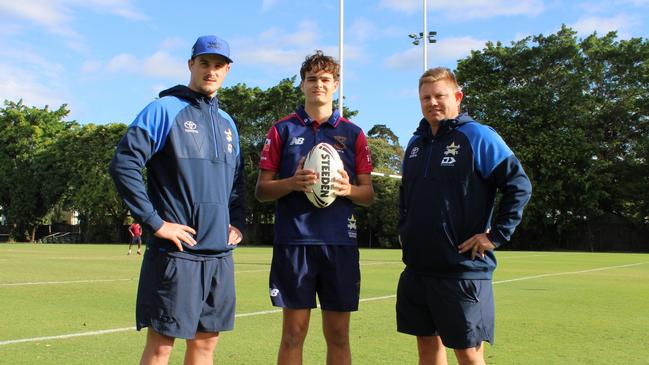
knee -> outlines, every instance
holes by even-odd
[[[303,326],[292,326],[284,329],[282,336],[282,344],[283,346],[292,348],[296,347],[300,347],[304,342],[307,334],[308,328]]]
[[[347,328],[330,328],[325,331],[325,337],[326,341],[329,346],[342,347],[349,347],[349,332]]]
[[[152,359],[168,359],[172,353],[173,347],[173,343],[169,344],[161,344],[163,343],[151,344],[151,343],[146,346],[143,354],[143,358]]]
[[[460,365],[484,365],[484,360],[482,354],[482,352],[474,348],[468,348],[470,349],[455,350],[456,357]]]
[[[218,341],[218,336],[212,336],[199,338],[198,335],[195,339],[187,341],[187,346],[189,350],[195,353],[207,354],[211,354],[213,353]]]

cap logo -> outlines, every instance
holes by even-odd
[[[213,48],[217,49],[221,48],[219,43],[215,41],[209,41],[206,48]]]

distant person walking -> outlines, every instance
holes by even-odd
[[[142,110],[119,143],[110,167],[117,189],[135,218],[153,233],[149,238],[141,269],[136,306],[136,325],[138,330],[148,326],[147,339],[140,364],[167,364],[176,338],[186,339],[185,364],[212,364],[220,331],[233,330],[235,314],[234,268],[232,251],[241,240],[245,221],[244,202],[245,193],[243,163],[237,129],[232,118],[220,108],[216,95],[231,67],[230,49],[227,41],[215,36],[200,36],[195,43],[188,64],[190,79],[189,86],[179,85],[161,92],[160,97]],[[142,169],[147,166],[147,188],[143,182]]]
[[[132,244],[133,246],[136,242],[137,244],[137,254],[141,256],[141,247],[142,241],[141,237],[142,233],[142,229],[140,225],[136,221],[129,226],[129,232],[131,236],[131,239],[127,255],[130,255],[132,251]]]

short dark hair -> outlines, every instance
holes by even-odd
[[[307,72],[318,72],[323,71],[328,72],[332,74],[335,80],[339,80],[340,72],[340,65],[333,57],[324,55],[323,50],[316,50],[315,54],[307,56],[305,60],[302,64],[300,71],[301,80],[303,81]]]

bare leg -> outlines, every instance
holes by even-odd
[[[484,346],[480,345],[482,346],[476,348],[460,349],[455,349],[455,354],[459,364],[462,365],[485,365],[484,356]]]
[[[439,336],[417,336],[417,344],[419,356],[419,365],[447,365],[446,349]]]
[[[283,320],[282,337],[278,354],[278,365],[302,365],[302,360],[304,341],[308,331],[311,309],[292,309],[284,308],[283,313]]]
[[[350,312],[339,312],[322,310],[323,331],[327,344],[327,365],[351,365],[351,353],[349,341]]]
[[[140,365],[167,365],[172,351],[175,339],[172,337],[165,336],[158,333],[154,330],[148,327],[147,332],[147,341],[141,358]]]
[[[185,365],[213,365],[214,351],[218,342],[219,337],[219,333],[201,332],[197,332],[194,338],[186,341],[187,345],[184,362]]]

